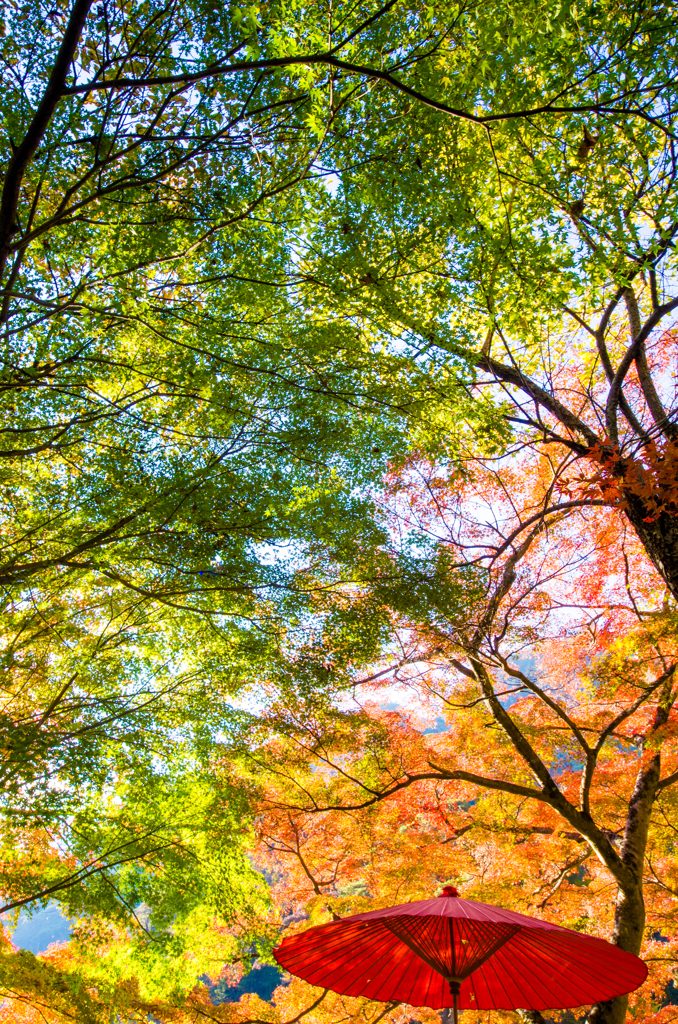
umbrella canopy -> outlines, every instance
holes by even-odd
[[[274,954],[280,966],[310,983],[348,996],[363,996],[382,1002],[395,1001],[438,1009],[451,1006],[469,1009],[536,1009],[572,1008],[605,1000],[635,990],[648,976],[645,962],[607,942],[537,919],[456,896],[456,889],[448,886],[441,897],[373,911],[311,928],[302,933],[285,938]]]

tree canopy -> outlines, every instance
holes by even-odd
[[[361,4],[76,1],[74,5],[30,0],[5,4],[1,24],[0,375],[3,540],[1,885],[7,922],[53,898],[76,923],[70,945],[37,959],[3,945],[0,983],[10,1019],[196,1019],[241,1019],[242,1008],[211,1008],[195,979],[267,955],[288,914],[340,914],[368,899],[414,898],[455,877],[498,900],[516,898],[507,864],[534,880],[541,910],[607,936],[634,952],[654,950],[664,987],[671,967],[672,815],[675,600],[678,596],[675,387],[676,17],[666,3]],[[390,679],[395,663],[416,695],[411,711],[385,711],[363,680]],[[258,1014],[326,1014],[324,1001],[294,985]],[[446,732],[421,738],[421,708],[446,719]],[[625,1004],[593,1008],[592,1020],[618,1024]],[[346,1013],[400,1020],[405,1009],[364,1007]],[[446,826],[444,859],[431,863],[429,843]],[[664,1019],[646,992],[634,1012]]]

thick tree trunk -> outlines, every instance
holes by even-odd
[[[628,996],[623,996],[604,1002],[595,1005],[586,1019],[586,1024],[624,1024],[628,1005]]]
[[[540,1011],[532,1010],[527,1010],[523,1009],[518,1011],[519,1018],[526,1024],[546,1024],[546,1020]]]
[[[678,516],[663,512],[653,521],[645,521],[652,519],[652,514],[638,497],[627,493],[625,496],[627,504],[627,515],[652,562],[665,581],[674,598],[678,599]]]
[[[645,924],[645,910],[643,894],[643,867],[652,808],[660,775],[661,761],[658,753],[643,762],[638,773],[633,793],[629,803],[624,839],[620,852],[620,859],[635,880],[635,884],[619,888],[616,902],[615,919],[612,941],[621,948],[636,955],[640,954]],[[622,996],[593,1006],[587,1020],[587,1024],[625,1024],[628,996]],[[661,702],[656,711],[653,728],[657,728],[667,720],[670,700]],[[671,692],[669,679],[666,692],[668,696]]]
[[[638,955],[641,947],[645,920],[645,910],[641,882],[632,892],[619,890],[617,898],[613,936],[612,941],[623,949]],[[625,995],[593,1006],[587,1018],[587,1024],[624,1024],[628,1005],[628,996]]]

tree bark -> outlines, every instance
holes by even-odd
[[[667,585],[674,598],[678,599],[678,517],[662,511],[654,520],[650,512],[636,495],[627,493],[625,497],[627,506],[626,513],[648,555]]]
[[[645,909],[642,888],[642,878],[633,890],[623,891],[620,887],[617,897],[612,942],[621,948],[638,955],[640,951],[645,921]],[[587,1018],[587,1024],[625,1024],[629,996],[625,995],[593,1006]]]
[[[579,417],[554,394],[538,384],[516,366],[504,364],[481,353],[476,364],[497,379],[518,389],[540,408],[555,417],[573,436],[561,439],[577,454],[586,455],[603,443],[616,445],[618,441],[617,411],[623,404],[622,382],[639,353],[643,367],[643,347],[653,328],[659,324],[662,318],[678,307],[678,298],[674,298],[654,311],[637,333],[611,383],[607,402],[608,440],[604,443],[583,419]],[[678,517],[673,509],[655,514],[631,489],[623,489],[627,515],[648,555],[667,585],[672,595],[678,600]],[[667,438],[675,438],[677,429],[668,419],[658,398],[653,411],[659,421]],[[648,375],[644,386],[651,400],[656,391]],[[640,429],[639,422],[634,419],[636,430]],[[648,435],[643,434],[639,436],[641,441]],[[535,419],[533,426],[539,425]]]
[[[640,954],[645,924],[645,910],[643,894],[643,867],[651,814],[661,770],[661,759],[659,752],[641,765],[629,806],[624,838],[620,852],[620,859],[635,880],[633,884],[618,887],[612,942],[621,948],[636,955]],[[622,996],[593,1006],[587,1019],[587,1024],[624,1024],[628,1003],[628,996]],[[664,698],[657,709],[651,733],[666,722],[672,701],[671,676],[665,685]]]
[[[524,1024],[546,1024],[546,1021],[542,1014],[536,1010],[522,1009],[518,1011],[518,1016]]]

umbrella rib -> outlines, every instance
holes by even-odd
[[[392,927],[387,918],[381,920],[383,925],[401,942],[413,952],[419,959],[423,961],[447,981],[454,980],[460,981],[460,979],[442,972],[439,965],[431,958],[420,949],[406,936],[397,931],[395,927]]]
[[[469,974],[469,976],[485,963],[512,938],[520,931],[520,926],[514,925],[504,926],[511,929],[510,933],[498,938],[491,946],[488,951],[475,961],[473,969]]]
[[[429,956],[399,928],[387,918],[383,918],[381,922],[395,937],[415,954],[419,959],[423,961],[447,981],[463,981],[464,977],[454,974],[445,973],[440,970],[440,966],[433,958]],[[521,929],[516,925],[503,925],[506,930],[474,964],[472,973],[486,962]],[[454,951],[454,937],[451,931],[452,950]]]

